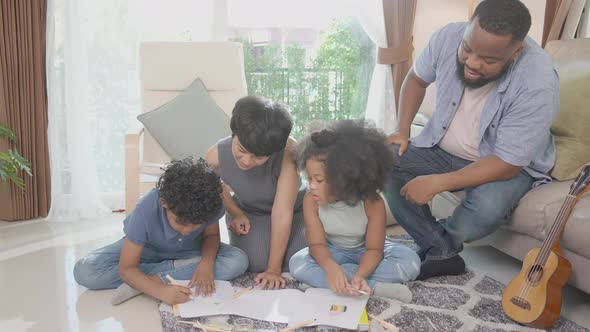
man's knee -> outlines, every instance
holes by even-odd
[[[507,212],[505,208],[497,204],[496,200],[489,198],[491,199],[468,200],[462,203],[464,208],[468,209],[471,213],[458,216],[459,220],[453,220],[455,230],[454,235],[458,242],[469,242],[478,240],[494,232],[507,217]]]

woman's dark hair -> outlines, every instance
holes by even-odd
[[[285,104],[273,102],[262,97],[254,96],[248,96],[237,101],[233,110],[230,125],[233,135],[237,136],[242,146],[249,152],[259,156],[269,156],[284,149],[292,128],[292,119]]]
[[[385,145],[386,135],[371,123],[364,120],[341,120],[330,124],[324,129],[315,131],[303,139],[299,145],[298,162],[300,169],[305,169],[306,161],[310,159],[321,161],[325,164],[326,178],[331,195],[351,206],[366,198],[375,197],[379,191],[384,191],[388,179],[393,169],[393,151]]]
[[[195,160],[191,157],[185,159],[174,161],[167,166],[163,174],[159,179],[156,187],[159,191],[160,197],[164,199],[169,210],[176,215],[178,224],[200,224],[208,222],[220,214],[223,207],[221,195],[222,191],[221,181],[218,175],[212,170],[204,159]]]
[[[498,36],[511,35],[513,40],[518,41],[522,41],[527,35],[531,25],[531,18],[530,13],[526,6],[521,2],[517,0],[484,0],[475,9],[471,19],[479,18],[479,24],[483,30]]]

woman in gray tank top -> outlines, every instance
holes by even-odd
[[[250,96],[239,99],[232,112],[231,124],[232,136],[223,139],[209,149],[206,158],[211,167],[219,174],[224,184],[223,198],[226,209],[226,222],[230,231],[230,244],[245,251],[249,259],[249,272],[260,272],[255,279],[256,283],[261,283],[263,287],[274,288],[284,287],[285,281],[281,276],[282,271],[288,271],[288,263],[291,256],[306,246],[302,209],[304,190],[300,189],[300,180],[295,159],[296,141],[289,136],[292,126],[292,120],[285,105],[274,103],[263,98]]]

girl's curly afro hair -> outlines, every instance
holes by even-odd
[[[330,194],[349,205],[356,205],[359,201],[375,196],[380,191],[384,190],[389,177],[393,169],[393,152],[385,143],[386,135],[371,123],[364,120],[342,120],[330,123],[324,129],[314,131],[302,140],[299,146],[298,157],[298,162],[300,169],[305,169],[306,160],[311,159],[322,161],[325,165],[326,179],[329,186]]]
[[[160,195],[165,201],[169,210],[176,215],[178,224],[200,224],[205,223],[220,214],[223,205],[221,196],[222,190],[221,182],[219,177],[208,165],[204,159],[195,160],[193,157],[171,162],[165,169],[165,171],[158,181],[157,185]]]

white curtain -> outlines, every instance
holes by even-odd
[[[136,116],[140,108],[138,44],[143,41],[204,41],[223,34],[222,26],[215,24],[214,15],[223,15],[224,6],[214,5],[216,0],[176,0],[172,2],[157,0],[48,0],[47,59],[49,140],[52,186],[52,205],[48,219],[52,221],[76,221],[84,219],[97,219],[116,209],[123,207],[124,175],[124,136],[128,128],[137,123]]]
[[[52,189],[52,204],[48,218],[51,221],[73,221],[83,219],[93,219],[107,214],[108,211],[101,201],[99,191],[91,123],[90,96],[88,86],[90,79],[88,71],[87,39],[89,35],[88,22],[82,9],[84,2],[49,0],[48,6],[47,57],[48,103],[49,127],[48,131],[50,154]]]
[[[376,63],[373,73],[365,115],[366,118],[374,121],[378,127],[384,130],[386,134],[391,134],[397,130],[397,121],[391,69],[391,65],[388,65]],[[359,20],[365,31],[376,45],[378,47],[387,47],[387,38],[385,28],[382,0],[355,0],[356,12]]]

